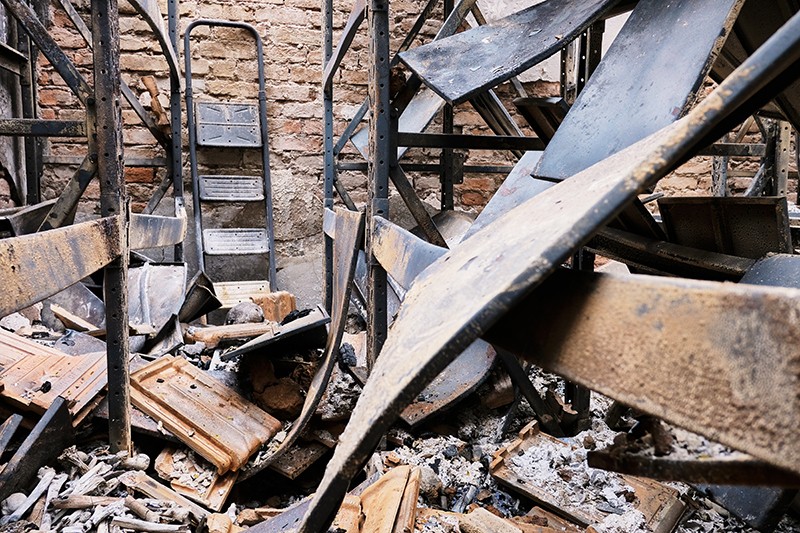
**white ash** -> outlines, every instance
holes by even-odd
[[[639,511],[631,508],[620,515],[612,513],[605,517],[602,522],[591,525],[597,533],[647,533],[651,530],[646,526],[644,515]]]
[[[629,500],[635,491],[622,478],[619,474],[589,467],[586,462],[587,449],[583,445],[584,441],[593,442],[592,447],[607,445],[613,441],[615,433],[607,428],[601,421],[594,419],[593,427],[571,438],[561,439],[567,445],[548,439],[509,458],[506,463],[514,473],[528,483],[548,493],[556,505],[562,507],[590,506],[604,510],[613,509],[614,514],[623,514],[636,508]]]
[[[330,381],[317,409],[316,414],[324,421],[337,421],[346,419],[352,411],[361,393],[361,386],[347,373],[341,371],[336,365],[332,372]]]
[[[420,524],[421,519],[415,529],[415,533],[460,533],[460,530],[457,518],[444,515],[428,517],[425,521]]]
[[[416,440],[411,447],[405,446],[397,448],[393,451],[402,464],[430,467],[438,475],[444,487],[456,487],[466,485],[480,486],[485,476],[484,466],[479,462],[469,461],[458,453],[466,446],[466,442],[451,436]]]
[[[172,465],[173,469],[169,475],[169,480],[174,481],[182,486],[194,488],[202,491],[206,491],[214,481],[216,477],[216,472],[213,466],[203,459],[198,456],[194,451],[188,450],[176,450],[172,456]]]

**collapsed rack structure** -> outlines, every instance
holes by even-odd
[[[758,270],[760,283],[788,286],[796,267],[787,193],[791,127],[799,127],[800,85],[796,80],[797,7],[785,1],[663,2],[564,2],[549,0],[492,23],[455,34],[470,10],[480,24],[483,18],[470,0],[444,5],[445,21],[433,42],[417,48],[409,46],[435,6],[429,1],[395,57],[390,51],[389,1],[374,0],[356,3],[334,50],[331,1],[324,8],[325,208],[332,209],[336,191],[347,208],[356,208],[337,179],[337,171],[365,168],[338,161],[344,145],[350,140],[367,160],[366,279],[364,295],[371,376],[299,530],[317,531],[330,521],[350,480],[366,461],[382,435],[424,389],[461,362],[465,348],[486,340],[496,349],[543,426],[556,433],[568,418],[545,403],[513,362],[520,355],[579,384],[566,389],[576,411],[588,411],[588,389],[600,391],[620,402],[716,439],[764,462],[798,475],[797,446],[783,428],[795,427],[798,408],[791,368],[800,356],[785,330],[796,329],[797,294],[791,289],[776,290],[716,283],[721,280],[751,283]],[[504,148],[523,152],[501,187],[459,243],[446,244],[432,217],[423,212],[399,161],[408,146]],[[507,116],[490,89],[539,62],[560,50],[562,62],[562,98],[538,100],[521,97],[514,102],[539,137],[476,137],[421,133],[443,106],[484,99],[492,117]],[[336,142],[333,124],[333,76],[365,17],[370,42],[368,98]],[[657,218],[643,205],[663,195],[641,196],[688,158],[699,155],[713,156],[712,198],[661,199]],[[635,272],[691,278],[702,281],[553,272],[571,258],[574,271],[593,270],[595,252],[628,264]],[[388,221],[388,188],[392,181],[421,229],[426,243]],[[730,196],[730,157],[761,157],[761,162],[744,196]],[[600,57],[604,17],[632,11],[605,57]],[[440,164],[416,167],[421,170],[442,169],[442,209],[452,208],[452,167]],[[399,91],[391,90],[391,69],[401,60],[414,74]],[[331,298],[331,242],[326,242],[327,298]],[[700,94],[709,76],[721,86],[703,100]],[[760,419],[757,431],[749,424],[736,428],[743,414]],[[751,144],[744,138],[756,123],[762,140]],[[705,479],[724,483],[726,466]],[[391,294],[404,300],[395,319]],[[629,473],[654,471],[650,464],[629,468]],[[369,116],[369,125],[355,132],[363,116]],[[755,331],[771,323],[766,337]],[[637,335],[648,335],[652,340],[637,343]]]
[[[156,0],[133,0],[131,4],[153,32],[168,65],[171,89],[169,127],[161,130],[120,76],[119,18],[116,0],[95,0],[91,2],[92,29],[90,30],[69,0],[59,0],[59,5],[94,55],[92,86],[52,37],[31,5],[21,0],[7,0],[2,3],[17,22],[18,50],[4,47],[4,68],[17,76],[24,103],[22,118],[2,119],[0,134],[25,137],[27,168],[26,198],[31,205],[4,213],[3,220],[11,236],[0,241],[0,270],[5,291],[0,299],[0,313],[4,316],[55,294],[104,268],[109,400],[110,442],[115,450],[130,450],[128,264],[130,251],[172,247],[175,260],[180,260],[187,225],[183,196],[181,152],[180,79],[176,52],[178,0],[169,0],[169,30],[165,30],[162,12]],[[126,101],[166,153],[166,160],[134,161],[137,166],[166,166],[166,176],[142,214],[130,214],[125,188],[122,134],[122,97]],[[86,137],[87,151],[76,172],[56,200],[41,202],[39,177],[45,161],[35,141],[36,137]],[[85,108],[85,120],[48,120],[35,117],[36,57],[41,52]],[[101,218],[71,225],[79,199],[94,178],[100,182]],[[157,216],[152,214],[171,186],[173,190],[174,216]]]

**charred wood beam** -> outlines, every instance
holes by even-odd
[[[764,157],[766,153],[766,145],[762,144],[723,143],[715,143],[699,151],[696,155],[703,156],[720,156],[743,157]]]
[[[57,120],[29,119],[23,118],[14,118],[12,119],[0,119],[0,136],[31,136],[54,137],[86,137],[85,121]]]

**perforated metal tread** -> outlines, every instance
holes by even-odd
[[[259,123],[259,106],[254,104],[214,102],[198,102],[196,106],[197,122],[197,142],[198,146],[217,147],[235,147],[242,148],[262,146]]]
[[[261,254],[269,252],[266,230],[257,228],[236,228],[234,229],[207,229],[203,230],[203,240],[205,253],[209,255],[238,255]]]
[[[260,201],[264,200],[264,188],[262,178],[257,176],[216,175],[212,176],[204,175],[206,176],[199,176],[199,185],[200,199],[204,201]]]

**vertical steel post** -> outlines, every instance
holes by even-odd
[[[29,59],[24,67],[22,74],[19,78],[22,113],[22,118],[36,118],[36,67],[38,50],[31,41],[29,36],[22,28],[21,23],[17,23],[17,49]],[[41,157],[42,149],[42,139],[32,136],[24,138],[26,185],[25,200],[27,204],[32,205],[41,202],[41,186],[40,181],[42,170],[42,162]]]
[[[127,277],[128,257],[128,210],[123,171],[122,121],[120,95],[119,36],[118,0],[91,0],[92,29],[94,68],[94,97],[90,99],[89,105],[95,107],[96,124],[95,131],[98,156],[98,174],[100,181],[101,211],[103,216],[123,215],[124,224],[119,236],[121,256],[105,268],[105,293],[107,336],[107,359],[109,414],[109,435],[112,451],[131,451],[130,419]]]
[[[372,254],[371,237],[374,225],[373,216],[388,217],[388,186],[390,165],[396,164],[396,149],[391,142],[390,69],[389,46],[389,0],[370,0],[368,7],[368,26],[370,34],[369,56],[370,60],[370,68],[368,81],[370,106],[368,180],[368,198],[366,244],[368,263],[368,300],[367,357],[370,370],[385,341],[387,332],[387,274]]]
[[[185,213],[184,194],[182,172],[182,146],[181,123],[181,89],[179,73],[174,73],[170,78],[170,110],[171,132],[171,150],[167,155],[173,182],[173,193],[175,212],[176,216]],[[178,25],[179,17],[179,0],[168,0],[168,34],[172,46],[177,56],[179,49],[179,29]],[[183,243],[177,243],[174,248],[174,260],[178,262],[183,261]]]
[[[440,178],[441,184],[441,210],[454,210],[454,150],[451,148],[443,148],[441,154],[441,174]],[[452,105],[446,104],[443,109],[442,114],[442,131],[446,134],[452,134],[454,125],[454,113]],[[454,8],[454,0],[444,0],[443,5],[443,20],[447,20]]]
[[[777,126],[778,130],[777,135],[777,143],[775,151],[775,191],[777,196],[786,196],[788,192],[788,177],[790,157],[791,139],[791,126],[789,122],[785,121],[778,121]]]
[[[333,90],[332,83],[328,86],[324,86],[324,71],[332,56],[333,40],[333,0],[323,0],[322,12],[323,18],[322,24],[323,30],[323,50],[322,73],[323,77],[324,149],[324,177],[323,190],[324,194],[323,207],[333,209],[334,201],[334,183],[336,179],[336,173],[334,153],[333,128]],[[327,235],[323,234],[324,242],[324,303],[328,312],[332,313],[333,291],[333,240]]]
[[[602,49],[602,37],[606,24],[602,21],[598,21],[582,33],[579,39],[579,50],[575,99],[585,87],[590,77],[596,69],[600,62]],[[582,431],[590,416],[590,402],[591,394],[590,389],[568,382],[565,385],[565,400],[571,403],[573,409],[579,413],[578,427],[574,431]],[[581,247],[572,257],[572,268],[584,271],[594,271],[595,254]]]

